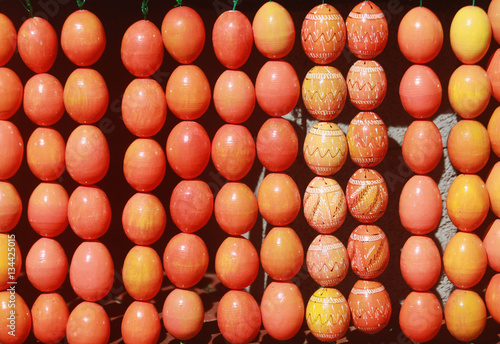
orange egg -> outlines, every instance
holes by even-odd
[[[389,144],[387,130],[384,122],[378,115],[373,112],[360,112],[351,120],[347,134],[347,139],[349,147],[349,153],[352,161],[357,165],[361,167],[372,167],[377,165],[385,158]]]
[[[156,251],[152,248],[148,246],[134,246],[127,254],[123,263],[122,273],[123,283],[128,293],[134,300],[145,301],[153,299],[160,290],[163,280],[163,271],[162,260]]]
[[[482,123],[474,120],[461,120],[451,128],[448,138],[448,154],[451,162],[455,168],[464,173],[475,173],[480,171],[486,164],[490,155],[490,144],[489,135],[487,130]]]
[[[491,268],[497,272],[500,272],[500,252],[498,248],[500,244],[500,219],[497,219],[488,227],[483,239],[483,245],[486,251],[488,259],[488,263]]]
[[[500,2],[497,0],[492,0],[489,5],[488,8],[487,14],[491,25],[492,31],[493,36],[497,43],[500,42]]]
[[[346,249],[342,242],[333,235],[318,234],[311,243],[308,248],[306,258],[307,269],[312,279],[317,283],[323,287],[332,287],[337,285],[343,281],[347,274],[349,269],[349,260]]]
[[[0,161],[2,162],[0,165],[0,180],[9,179],[17,173],[22,162],[24,153],[24,144],[23,139],[16,125],[8,121],[0,120]]]
[[[491,279],[487,287],[485,294],[485,298],[486,306],[490,314],[494,320],[498,323],[500,323],[500,274],[495,274]]]
[[[30,197],[28,203],[27,212],[28,220],[32,228],[40,235],[48,237],[55,237],[59,235],[65,230],[68,225],[68,208],[69,196],[65,189],[61,184],[55,183],[42,182],[35,188]]]
[[[21,105],[23,98],[23,86],[21,81],[18,75],[12,70],[6,67],[0,67],[0,96],[2,97],[2,101],[0,104],[0,120],[4,120],[8,119],[17,112]]]
[[[444,270],[447,276],[454,285],[463,289],[471,288],[479,282],[485,274],[487,267],[487,254],[481,240],[477,235],[473,233],[457,232],[450,240],[447,244],[443,256],[443,262]]]
[[[496,162],[490,172],[487,178],[486,182],[486,186],[489,196],[489,202],[491,209],[498,218],[500,215],[500,162]]]
[[[470,290],[454,289],[446,302],[444,311],[446,327],[453,337],[460,341],[467,342],[472,341],[479,337],[483,331],[486,325],[486,318],[487,316],[486,307],[483,300],[475,291]]]
[[[0,66],[2,66],[9,62],[13,55],[16,49],[17,43],[17,34],[15,26],[12,22],[3,12],[0,16]]]
[[[421,343],[430,341],[439,333],[442,326],[443,316],[443,312],[439,299],[431,292],[420,292],[412,291],[403,302],[399,315],[399,323],[403,332],[410,340]]]
[[[346,79],[347,86],[351,103],[357,108],[363,111],[373,110],[381,104],[385,98],[387,91],[387,78],[384,69],[377,61],[371,60],[358,60],[349,69]]]
[[[14,185],[6,181],[0,181],[0,209],[3,209],[0,213],[0,233],[8,232],[16,227],[21,217],[23,207],[21,198],[19,194]]]
[[[259,160],[266,169],[272,172],[281,172],[287,170],[295,161],[298,154],[298,150],[299,146],[297,134],[292,124],[287,120],[283,118],[270,118],[260,127],[256,141],[256,146],[257,156]]]
[[[435,123],[429,120],[415,120],[410,124],[405,133],[402,146],[402,154],[405,162],[412,171],[419,174],[427,174],[436,168],[442,158],[443,148],[441,133]]]
[[[500,107],[497,107],[491,116],[487,126],[487,130],[492,149],[495,154],[499,157],[500,157]]]
[[[150,344],[157,343],[161,332],[161,323],[158,311],[153,303],[148,302],[134,301],[128,307],[123,316],[121,324],[121,332],[122,338],[125,344],[130,344],[134,343],[139,344]]]
[[[255,95],[255,89],[252,81],[245,72],[238,70],[225,70],[219,77],[216,82],[213,93],[213,99],[215,108],[220,117],[226,122],[236,124],[240,124],[246,121],[251,115],[255,107],[256,96]]]
[[[182,341],[188,340],[196,336],[201,330],[203,326],[204,314],[204,310],[203,303],[199,295],[194,291],[187,289],[173,289],[168,295],[164,303],[162,313],[163,323],[168,333],[169,333],[174,337]]]
[[[423,235],[413,235],[405,243],[401,251],[400,262],[400,267],[402,275],[405,281],[413,290],[420,291],[426,291],[433,287],[439,279],[441,272],[441,257],[439,249],[431,238]]]
[[[20,248],[14,234],[0,233],[0,290],[4,290],[11,286],[12,282],[16,282],[18,277],[21,272],[22,266],[22,256]],[[5,316],[2,320],[7,318]]]
[[[32,324],[31,313],[29,308],[20,294],[15,290],[8,290],[0,292],[0,342],[6,344],[20,344],[25,343],[30,333]],[[14,335],[12,335],[12,331],[14,331]]]
[[[104,308],[98,303],[83,301],[76,306],[71,312],[68,319],[66,330],[66,338],[69,344],[83,344],[87,343],[100,344],[104,344],[108,343],[110,336],[110,320]]]
[[[65,170],[65,142],[61,134],[55,129],[44,127],[38,127],[31,135],[26,145],[26,156],[28,165],[33,174],[39,179],[46,181],[53,181],[59,178]]]
[[[58,343],[65,338],[66,331],[66,327],[69,316],[69,311],[65,301],[61,295],[56,293],[43,293],[38,296],[31,309],[33,333],[38,340],[43,343]]]
[[[45,73],[40,74],[36,74],[27,81],[24,88],[23,108],[25,113],[30,120],[36,124],[42,126],[48,126],[57,123],[62,117],[65,111],[64,104],[64,90],[62,85],[58,79],[52,75]]]
[[[486,70],[489,81],[490,79],[492,95],[497,101],[500,100],[500,49],[497,49],[490,58]]]

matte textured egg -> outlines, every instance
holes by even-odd
[[[64,339],[66,332],[66,327],[69,316],[69,310],[63,297],[57,293],[42,293],[36,299],[31,309],[33,333],[38,340],[43,343],[58,343]]]
[[[11,286],[10,282],[15,282],[21,272],[22,267],[23,263],[21,250],[16,239],[12,237],[12,234],[4,233],[0,233],[0,290],[4,290]],[[15,252],[15,256],[11,255]],[[8,270],[13,269],[15,270]]]
[[[16,227],[21,217],[22,213],[23,206],[21,198],[15,186],[7,181],[0,181],[0,209],[3,209],[0,213],[0,232],[3,233],[8,232]]]
[[[488,228],[484,236],[483,241],[483,245],[486,251],[488,259],[488,263],[491,268],[497,272],[500,272],[500,250],[498,250],[500,243],[500,219],[496,219]]]
[[[252,81],[245,72],[237,70],[226,70],[220,75],[215,84],[213,95],[213,99],[215,108],[220,117],[226,122],[236,124],[240,124],[246,121],[251,115],[255,107],[256,98],[254,85]]]
[[[454,167],[463,173],[475,173],[480,171],[487,163],[490,155],[490,143],[488,131],[481,122],[474,120],[461,120],[455,124],[449,133],[447,146],[449,158]]]
[[[149,246],[142,246],[138,245],[133,247],[128,252],[123,262],[122,274],[123,284],[128,294],[135,300],[146,301],[154,298],[160,290],[163,279],[163,270],[162,261],[156,250]]]
[[[491,147],[494,153],[500,158],[500,107],[497,107],[491,116],[487,126],[487,130],[490,142]]]
[[[441,270],[441,258],[439,250],[433,240],[427,236],[423,235],[413,235],[405,243],[402,249],[400,259],[400,267],[402,275],[405,281],[413,290],[420,291],[426,291],[433,287],[437,282],[440,276]]]
[[[32,325],[32,316],[29,308],[25,301],[19,292],[16,292],[13,302],[11,300],[12,295],[10,291],[5,290],[0,293],[0,315],[2,330],[0,333],[0,342],[7,344],[20,344],[25,343],[30,333]],[[8,318],[12,315],[11,311],[15,308],[12,321],[13,319],[15,325],[14,337],[9,327],[11,320]],[[10,308],[9,305],[13,305]]]
[[[498,101],[500,100],[500,49],[497,49],[490,58],[486,70],[488,78],[491,84],[491,92],[494,98]]]
[[[369,111],[374,109],[382,103],[387,93],[387,78],[384,69],[377,61],[371,60],[358,60],[349,69],[346,79],[347,86],[351,103],[357,108],[363,111]]]
[[[308,248],[306,258],[307,269],[312,279],[322,287],[334,287],[344,280],[348,272],[349,266],[349,260],[346,249],[342,242],[339,239],[332,235],[328,235],[320,234],[312,241]]]
[[[441,328],[443,319],[443,311],[440,303],[436,295],[431,292],[420,292],[412,291],[403,302],[399,315],[399,323],[402,331],[410,340],[421,343],[430,341],[438,334]]]
[[[263,124],[259,130],[256,141],[256,146],[257,156],[259,160],[266,169],[272,172],[281,172],[289,168],[295,161],[298,154],[299,142],[296,131],[291,123],[287,120],[283,118],[270,118]]]
[[[164,303],[162,313],[163,323],[167,331],[175,338],[183,341],[191,339],[197,335],[201,330],[203,326],[204,314],[204,309],[202,300],[198,293],[192,290],[186,289],[175,289],[169,293]]]
[[[3,161],[0,165],[0,180],[5,180],[10,178],[16,174],[19,169],[23,159],[24,153],[24,143],[20,132],[16,125],[8,121],[0,120],[0,142],[2,143],[0,146],[0,161]]]
[[[500,42],[500,2],[497,0],[492,0],[489,5],[487,13],[491,25],[492,31],[493,36],[497,43]]]
[[[0,106],[0,119],[3,120],[9,119],[11,116],[15,114],[20,107],[23,100],[23,85],[18,75],[12,70],[6,67],[0,67],[0,94],[3,100]]]
[[[455,289],[450,295],[446,303],[444,311],[446,327],[453,337],[460,341],[467,342],[472,341],[479,337],[483,331],[486,325],[486,321],[487,313],[485,304],[481,297],[476,292],[471,290]]]
[[[0,66],[2,66],[9,62],[13,55],[16,49],[17,43],[17,34],[16,29],[13,23],[7,15],[3,14],[0,17],[0,25],[1,35],[0,48]]]
[[[419,174],[427,174],[436,168],[442,158],[443,150],[443,146],[441,134],[435,123],[429,120],[414,120],[408,127],[405,133],[402,145],[402,154],[405,162],[412,171]]]
[[[485,295],[485,300],[486,306],[490,314],[494,320],[498,323],[500,323],[500,274],[495,274],[491,279],[487,287]]]
[[[373,112],[360,112],[351,120],[347,134],[347,139],[349,147],[349,153],[352,161],[357,165],[361,167],[372,167],[378,165],[384,158],[387,152],[389,144],[387,129],[384,122],[378,115]]]
[[[46,127],[39,127],[33,131],[26,145],[26,158],[30,169],[37,178],[46,181],[52,181],[57,179],[61,176],[65,169],[65,142],[63,137],[57,130]]]
[[[110,334],[110,320],[104,308],[98,303],[83,301],[72,310],[69,316],[66,329],[66,340],[71,344],[89,343],[98,344],[105,344],[109,342]]]
[[[121,333],[124,343],[148,344],[157,343],[161,332],[161,322],[159,316],[158,311],[153,303],[149,302],[133,301],[127,308],[123,316],[121,324]]]
[[[26,274],[30,282],[34,287],[43,292],[51,292],[57,290],[64,282],[66,278],[68,267],[68,260],[65,252],[62,246],[57,240],[49,238],[40,238],[31,247],[26,257]]]

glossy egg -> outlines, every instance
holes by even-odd
[[[137,245],[128,251],[123,263],[122,274],[123,283],[127,292],[134,300],[145,301],[153,299],[159,293],[163,280],[163,271],[162,260],[156,251],[152,248],[148,246],[143,246]]]
[[[500,252],[497,248],[500,243],[500,219],[497,219],[488,227],[483,239],[483,245],[486,251],[488,259],[488,263],[491,268],[497,272],[500,272]]]
[[[39,235],[47,237],[55,237],[59,235],[65,230],[68,225],[68,207],[69,197],[67,192],[61,184],[55,183],[51,183],[41,182],[33,191],[28,202],[27,212],[28,220],[31,226]]]
[[[336,68],[332,66],[314,66],[309,70],[304,79],[302,85],[302,99],[307,111],[316,119],[323,121],[330,121],[337,117],[343,110],[347,97],[347,84],[341,72]]]
[[[406,230],[415,235],[422,235],[427,234],[437,228],[441,219],[443,205],[442,200],[441,193],[436,182],[431,177],[424,175],[415,175],[408,180],[402,189],[399,201],[399,215],[401,223]]]
[[[423,119],[428,118],[435,114],[441,105],[442,97],[442,87],[439,78],[431,68],[425,65],[419,65],[415,64],[408,68],[402,78],[399,87],[399,93],[402,104],[405,110],[413,117],[419,119]]]
[[[348,153],[348,144],[347,139],[344,133],[338,125],[332,122],[318,122],[311,127],[305,138],[303,148],[303,153],[304,159],[308,167],[316,174],[322,176],[329,176],[339,171],[346,161]]]
[[[8,121],[0,120],[0,142],[2,143],[0,146],[0,161],[3,161],[0,165],[0,180],[8,179],[15,175],[19,169],[23,159],[24,153],[24,143],[21,134],[15,124]]]
[[[157,343],[161,333],[161,323],[159,314],[154,304],[149,302],[133,301],[127,308],[123,316],[121,324],[121,332],[122,338],[125,344],[130,344],[134,343],[139,344],[152,344]]]
[[[347,202],[343,190],[337,181],[331,178],[315,176],[308,185],[304,193],[303,203],[304,215],[309,225],[318,232],[324,234],[329,234],[335,232],[343,223],[346,217],[347,211]]]
[[[58,343],[64,339],[66,332],[66,327],[69,316],[69,310],[64,299],[60,294],[54,293],[44,293],[39,295],[33,304],[31,310],[33,334],[41,343]]]
[[[0,181],[0,209],[3,209],[0,213],[0,233],[8,232],[16,227],[21,217],[23,207],[21,198],[15,186],[7,181]]]
[[[427,236],[415,235],[408,238],[402,249],[400,257],[400,267],[402,275],[405,281],[413,290],[420,291],[426,291],[433,287],[439,279],[441,271],[441,259],[440,252],[433,240]]]
[[[347,250],[351,265],[352,271],[359,277],[365,279],[372,279],[378,277],[384,271],[388,264],[390,255],[389,248],[389,243],[387,237],[380,227],[373,225],[358,225],[350,235],[348,241]]]
[[[344,280],[348,272],[349,266],[349,260],[346,248],[339,239],[332,235],[319,234],[311,243],[308,248],[306,257],[307,269],[312,279],[322,287],[334,287]]]
[[[376,221],[383,216],[387,207],[389,194],[385,180],[378,172],[372,169],[360,168],[351,176],[347,184],[346,193],[346,198],[349,211],[355,219],[363,223],[371,223]]]
[[[456,286],[463,289],[471,288],[479,282],[485,274],[487,267],[487,254],[481,240],[477,235],[473,233],[457,232],[450,240],[447,244],[443,256],[443,264],[445,273],[451,282]]]
[[[65,169],[65,142],[61,134],[55,129],[43,127],[39,127],[33,131],[26,145],[26,157],[28,165],[32,173],[39,179],[45,181],[52,181],[57,179],[61,176]]]
[[[451,162],[456,169],[463,173],[475,173],[480,171],[486,164],[490,155],[490,144],[489,135],[487,130],[482,123],[474,120],[461,120],[451,128],[448,138],[448,154]]]
[[[262,66],[257,75],[255,83],[256,100],[262,110],[267,114],[274,117],[278,117],[286,115],[294,109],[300,97],[300,82],[293,66],[289,63],[283,60],[268,61]],[[269,2],[269,4],[277,4],[274,2]]]
[[[443,311],[440,303],[436,295],[431,292],[420,292],[412,291],[403,302],[399,315],[399,323],[402,331],[410,340],[422,343],[432,340],[439,332],[441,328],[443,319]]]
[[[60,81],[55,76],[45,73],[40,74],[36,74],[27,81],[24,87],[23,108],[26,115],[31,121],[40,126],[48,126],[57,123],[62,117],[65,111],[64,102],[64,89]]]
[[[26,257],[26,274],[31,284],[40,291],[45,292],[52,292],[60,288],[66,278],[68,267],[68,260],[65,252],[62,246],[57,240],[49,238],[40,238],[32,245]]]
[[[487,313],[485,304],[481,297],[475,291],[469,290],[455,289],[450,295],[446,303],[444,311],[446,327],[453,337],[460,341],[467,342],[475,340],[483,331],[486,325],[486,321]]]
[[[405,162],[412,171],[419,174],[426,174],[434,170],[441,160],[443,152],[443,146],[441,134],[435,123],[430,120],[414,120],[408,127],[405,133],[402,145],[402,154]]]
[[[357,108],[363,111],[369,111],[374,109],[380,105],[385,98],[387,91],[387,78],[384,69],[377,61],[371,60],[358,60],[349,69],[346,79],[347,87],[351,103]]]
[[[4,290],[8,288],[11,284],[11,282],[16,282],[18,277],[21,272],[22,266],[22,257],[21,250],[15,237],[13,234],[4,233],[0,233],[0,290]]]
[[[344,296],[337,289],[331,288],[324,288],[322,287],[315,291],[308,301],[305,313],[307,326],[313,335],[322,342],[332,342],[344,337],[349,327],[351,315],[348,303]]]
[[[372,167],[378,165],[384,158],[387,152],[389,144],[387,129],[384,122],[378,115],[373,112],[360,112],[351,120],[347,134],[347,140],[349,148],[349,153],[352,161],[357,165],[361,167]]]
[[[312,8],[308,13],[302,22],[301,37],[302,48],[311,61],[317,64],[326,65],[336,60],[342,52],[346,41],[346,29],[344,21],[341,15],[336,8],[329,4],[323,3]]]
[[[9,62],[13,55],[16,49],[17,43],[17,34],[16,29],[13,23],[9,17],[2,13],[0,16],[0,37],[2,37],[0,41],[0,66],[2,66]]]
[[[270,118],[260,127],[256,141],[256,148],[257,156],[262,165],[268,170],[272,172],[282,172],[289,168],[295,161],[298,154],[299,142],[296,131],[293,126],[288,120],[281,118]]]
[[[69,344],[83,344],[87,343],[100,344],[105,344],[109,342],[110,334],[110,320],[104,308],[98,303],[83,301],[72,310],[69,316],[66,329],[66,338]]]
[[[254,85],[252,81],[245,72],[238,70],[226,70],[220,75],[215,84],[213,95],[213,100],[216,111],[223,120],[229,123],[240,124],[246,121],[252,114],[255,107],[256,98]]]
[[[486,306],[490,314],[494,320],[498,323],[500,323],[500,274],[495,274],[491,279],[487,287],[485,294],[485,300]]]
[[[203,303],[199,295],[194,291],[187,289],[175,289],[170,292],[165,300],[162,311],[163,323],[168,333],[177,339],[183,341],[188,340],[196,336],[202,329],[204,318],[204,310]]]
[[[19,292],[12,293],[11,291],[2,291],[0,294],[0,317],[1,321],[0,342],[7,344],[21,344],[25,342],[30,333],[32,325],[31,313],[29,308]],[[14,314],[10,313],[15,307]],[[15,335],[13,336],[11,331],[15,331]]]
[[[488,7],[488,11],[487,12],[490,23],[491,24],[492,34],[494,38],[497,43],[500,42],[500,9],[500,2],[497,0],[492,0],[489,5]]]
[[[491,116],[489,121],[487,125],[487,130],[490,142],[491,148],[498,158],[500,155],[500,107],[497,107]]]
[[[500,49],[497,49],[490,58],[486,70],[488,78],[491,84],[491,93],[494,98],[498,101],[500,100]]]
[[[23,99],[23,85],[18,75],[12,70],[6,67],[0,67],[0,94],[3,100],[0,105],[0,119],[3,120],[9,119],[11,116],[15,114],[20,107]]]

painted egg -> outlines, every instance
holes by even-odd
[[[402,189],[399,202],[399,215],[401,223],[406,230],[415,235],[426,235],[438,227],[442,214],[442,200],[441,193],[436,182],[431,177],[424,175],[415,175],[408,180]]]
[[[330,121],[337,117],[343,110],[347,97],[347,84],[341,72],[336,68],[332,66],[314,66],[307,73],[302,84],[302,98],[307,111],[316,119],[322,121]]]
[[[488,190],[483,180],[477,174],[459,174],[453,181],[449,189],[446,200],[446,206],[448,215],[453,224],[461,231],[470,232],[478,228],[485,220],[489,210],[490,203]]]
[[[0,233],[8,232],[16,227],[21,217],[23,207],[21,198],[18,192],[14,186],[7,181],[0,181],[0,209],[3,209],[0,213]]]
[[[425,7],[415,7],[405,14],[398,27],[398,41],[399,49],[406,58],[412,62],[418,64],[422,64],[427,63],[434,59],[439,53],[443,44],[443,29],[440,20],[432,11]]]
[[[154,298],[160,290],[163,280],[163,270],[162,261],[157,252],[152,248],[148,246],[142,246],[138,245],[130,249],[123,262],[122,274],[123,284],[128,294],[135,300],[146,301]]]
[[[280,341],[288,340],[295,336],[301,328],[303,323],[305,308],[301,292],[299,288],[294,283],[288,282],[271,282],[264,291],[260,305],[262,316],[262,323],[267,333],[273,338]]]
[[[335,232],[343,223],[346,217],[347,211],[347,205],[344,193],[341,187],[335,179],[316,176],[308,185],[305,192],[303,201],[304,215],[309,225],[318,232],[324,234],[329,234]]]
[[[485,297],[486,306],[490,314],[494,320],[498,323],[500,323],[500,274],[495,274],[491,279],[488,285],[486,290]]]
[[[497,49],[493,55],[491,56],[487,66],[486,72],[491,84],[491,93],[498,102],[500,99],[500,49]]]
[[[219,173],[226,179],[230,181],[236,181],[241,179],[249,173],[254,163],[256,153],[254,140],[251,133],[245,126],[236,124],[225,124],[217,130],[213,139],[211,147],[211,156],[213,164]]]
[[[357,108],[363,111],[369,111],[374,109],[382,103],[387,93],[387,78],[384,69],[377,61],[371,60],[357,60],[350,68],[347,75],[346,80],[348,90],[351,103]]]
[[[300,97],[301,89],[300,82],[296,72],[291,64],[283,60],[265,62],[265,64],[260,69],[256,78],[255,85],[256,98],[257,102],[263,111],[267,114],[274,117],[278,117],[286,115],[294,109]],[[267,2],[264,6],[269,3],[274,4],[276,2]]]
[[[487,13],[481,7],[469,5],[461,8],[455,15],[451,23],[450,30],[450,41],[453,52],[462,63],[469,64],[474,64],[480,61],[485,55],[489,48],[492,34],[491,27]]]
[[[171,193],[169,210],[172,220],[177,227],[182,231],[186,233],[193,233],[204,227],[209,221],[213,211],[214,201],[214,197],[212,191],[207,183],[201,180],[181,180],[176,186]]]
[[[348,153],[348,143],[345,135],[338,125],[332,122],[318,122],[310,129],[306,136],[304,141],[303,152],[304,159],[309,168],[316,174],[322,176],[329,176],[339,171],[346,161]]]
[[[26,156],[28,165],[33,174],[39,179],[46,181],[52,181],[57,179],[61,176],[65,169],[65,141],[61,134],[55,129],[44,127],[39,127],[33,131],[26,145]]]
[[[72,310],[69,316],[66,329],[66,338],[69,344],[80,344],[84,343],[105,344],[109,342],[110,334],[110,320],[104,308],[98,303],[83,301]]]
[[[293,48],[295,40],[295,28],[293,20],[289,12],[283,6],[276,2],[265,2],[259,9],[255,15],[252,25],[254,39],[255,45],[259,52],[266,57],[272,59],[278,59],[286,56]]]
[[[354,326],[363,333],[372,334],[378,333],[386,327],[391,317],[392,311],[391,301],[388,293],[383,285],[376,281],[358,280],[352,288],[348,298],[348,302]]]
[[[433,339],[439,332],[441,328],[443,319],[443,311],[440,303],[436,295],[431,292],[420,292],[412,291],[403,302],[399,315],[399,323],[402,331],[410,340],[421,343],[427,342]]]
[[[45,73],[51,69],[56,59],[58,50],[58,41],[57,34],[53,26],[44,18],[37,16],[31,16],[31,18],[26,19],[20,27],[17,36],[17,50],[22,60],[26,66],[36,73]]]
[[[347,184],[346,193],[347,204],[350,213],[355,219],[363,223],[371,223],[376,221],[382,217],[388,205],[388,191],[386,183],[383,177],[376,171],[372,169],[360,168],[351,176]]]
[[[440,276],[441,270],[441,257],[440,252],[433,240],[427,236],[423,235],[413,235],[405,243],[402,249],[400,259],[400,267],[402,275],[405,281],[413,290],[420,291],[426,291],[433,287],[437,282]]]
[[[386,47],[388,39],[388,24],[385,15],[377,5],[370,1],[364,1],[355,6],[349,14],[346,20],[347,42],[349,49],[357,58],[364,59],[371,59],[379,55]]]
[[[405,162],[412,171],[419,174],[426,174],[434,170],[441,160],[443,152],[443,146],[441,134],[435,123],[430,120],[414,120],[408,127],[405,133],[402,145],[402,154]]]
[[[42,293],[36,299],[31,309],[33,333],[38,340],[43,343],[59,343],[64,339],[66,332],[66,327],[69,316],[69,310],[63,297],[57,293]]]
[[[0,37],[2,37],[0,41],[0,67],[8,63],[14,54],[17,44],[17,34],[16,29],[13,23],[5,14],[0,14]]]
[[[347,301],[339,290],[332,288],[322,288],[315,291],[308,301],[306,309],[306,323],[312,334],[319,340],[323,342],[333,342],[343,337],[347,332],[351,318],[349,306]]]
[[[24,154],[24,144],[23,139],[16,125],[8,121],[0,120],[0,142],[2,143],[0,146],[0,161],[3,161],[0,165],[0,180],[5,180],[10,178],[16,174],[22,162]]]
[[[265,237],[261,247],[260,253],[261,263],[264,270],[272,279],[279,281],[284,281],[292,279],[298,273],[302,267],[304,258],[304,250],[300,239],[294,230],[289,227],[274,227]]]
[[[444,309],[445,321],[446,326],[451,335],[460,341],[467,342],[473,341],[481,335],[486,325],[486,320],[487,314],[486,307],[483,300],[475,291],[469,290],[455,289],[449,296]]]
[[[127,308],[123,316],[121,324],[121,333],[124,343],[150,344],[157,343],[161,333],[161,323],[159,315],[155,305],[149,302],[133,301]]]
[[[500,158],[500,107],[497,107],[491,116],[487,126],[487,130],[490,142],[491,147],[494,153]]]
[[[62,286],[66,278],[68,267],[68,260],[65,252],[62,246],[57,240],[49,238],[40,238],[32,245],[26,257],[26,274],[31,284],[37,289],[43,292],[53,292]]]
[[[36,74],[27,81],[24,87],[23,108],[26,115],[31,121],[40,126],[48,126],[57,123],[62,117],[65,111],[64,104],[64,88],[58,79],[52,75],[45,73],[40,74]]]
[[[307,267],[309,274],[316,283],[323,287],[334,287],[344,280],[348,272],[349,266],[349,260],[346,249],[342,242],[333,235],[326,235],[320,234],[312,241],[308,248],[306,258]]]
[[[445,273],[451,282],[456,286],[463,289],[471,288],[479,282],[485,274],[487,267],[487,254],[481,240],[477,235],[473,233],[457,232],[450,240],[446,246],[443,256],[443,264]]]
[[[346,41],[346,29],[344,21],[341,15],[336,8],[328,4],[324,3],[316,6],[308,12],[302,24],[301,33],[301,38],[302,48],[311,61],[317,64],[326,65],[336,60],[342,52]]]
[[[194,291],[186,289],[175,289],[169,293],[164,303],[162,313],[163,323],[167,331],[174,337],[182,341],[188,340],[196,336],[201,330],[203,326],[204,314],[204,310],[203,303],[199,295]]]
[[[15,114],[20,107],[23,100],[23,85],[18,75],[12,70],[6,67],[0,67],[0,94],[3,100],[0,106],[0,119],[3,120],[9,119],[11,116]]]
[[[488,15],[492,30],[492,32],[493,36],[497,43],[500,42],[500,2],[497,0],[492,0],[489,5],[487,13]]]
[[[35,188],[30,197],[28,203],[27,212],[28,220],[31,226],[39,235],[49,237],[55,237],[59,235],[65,230],[68,225],[68,207],[69,197],[65,189],[61,184],[55,183],[42,182]]]
[[[223,120],[229,123],[240,124],[246,121],[251,115],[255,107],[256,98],[254,85],[252,81],[245,72],[237,70],[226,70],[220,75],[215,84],[213,94],[213,100],[216,111]]]
[[[298,154],[298,150],[299,146],[297,134],[293,126],[288,120],[281,118],[270,118],[260,127],[256,141],[256,146],[257,156],[262,165],[268,170],[272,172],[281,172],[289,168],[295,161]]]
[[[0,290],[4,290],[11,286],[11,282],[15,282],[21,272],[22,266],[22,253],[17,241],[12,234],[4,233],[0,233]],[[15,255],[13,256],[13,252]],[[13,269],[15,270],[8,270]]]
[[[498,250],[500,243],[500,219],[496,219],[488,228],[484,236],[483,241],[483,245],[486,251],[488,259],[488,263],[491,268],[497,272],[500,272],[500,250]]]
[[[441,105],[442,97],[442,87],[439,79],[435,72],[429,67],[425,65],[412,65],[406,71],[401,80],[399,87],[399,93],[402,104],[405,110],[413,117],[419,119],[423,119],[428,118],[435,114]]]
[[[463,173],[475,173],[480,171],[487,163],[490,155],[490,143],[488,131],[483,124],[475,120],[461,120],[454,125],[449,134],[447,147],[450,160],[454,167]]]
[[[359,112],[350,123],[347,134],[347,139],[349,147],[349,153],[352,161],[357,165],[361,167],[372,167],[378,165],[384,158],[387,152],[389,144],[387,129],[384,122],[378,115],[373,112]]]
[[[348,242],[347,250],[353,272],[359,277],[365,279],[372,279],[378,277],[384,271],[388,264],[390,255],[388,239],[380,227],[373,225],[360,225],[351,232]]]
[[[4,291],[0,292],[0,317],[1,321],[0,342],[7,344],[20,344],[25,343],[30,333],[32,325],[31,313],[29,308],[20,293],[16,291],[15,296],[13,301],[11,291]],[[12,335],[11,328],[15,329],[14,335]],[[15,325],[11,327],[11,321],[13,321]],[[14,314],[12,314],[13,308],[15,308]]]

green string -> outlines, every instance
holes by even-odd
[[[420,0],[420,7],[423,7],[423,0]]]
[[[322,0],[322,4],[325,4],[325,0]]]
[[[25,3],[21,1],[23,0],[20,0],[20,1],[23,6],[28,12],[31,18],[33,18],[34,17],[33,12],[33,7],[30,0],[24,0],[27,2]]]
[[[233,11],[235,11],[237,3],[238,3],[238,0],[233,0]]]
[[[475,6],[475,0],[473,0],[473,2],[472,6]]]
[[[173,6],[176,7],[182,6],[182,0],[176,0],[176,5]]]
[[[150,0],[143,0],[141,5],[141,9],[144,16],[144,20],[147,20],[147,15],[149,11],[148,5],[148,1]]]
[[[82,9],[83,6],[85,2],[85,0],[76,0],[77,4],[80,10],[81,9]]]

